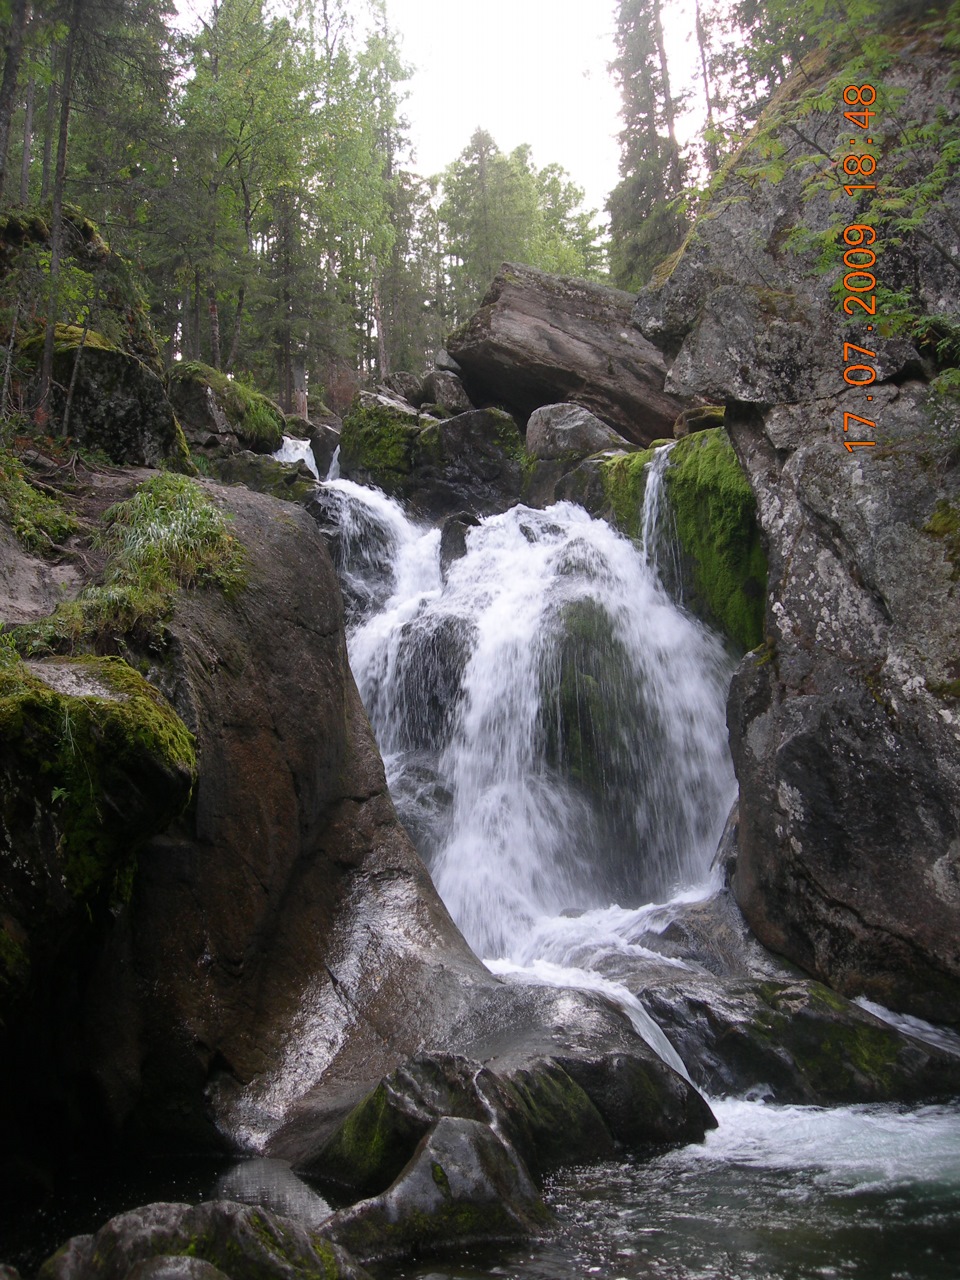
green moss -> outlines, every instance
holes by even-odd
[[[389,494],[396,494],[412,469],[414,454],[420,432],[416,419],[392,411],[385,406],[362,407],[357,403],[344,419],[340,437],[341,467],[350,474],[365,474]],[[424,430],[436,432],[438,428],[433,426]]]
[[[82,345],[87,348],[105,351],[118,351],[117,345],[101,333],[91,328],[84,333],[83,327],[79,325],[58,323],[55,327],[54,350],[56,355],[62,355],[74,352]],[[39,361],[43,352],[45,341],[45,331],[41,328],[38,332],[24,338],[20,343],[20,349],[30,360]]]
[[[36,489],[28,480],[26,471],[16,455],[0,448],[0,516],[9,524],[18,540],[27,550],[40,551],[49,549],[52,543],[60,543],[77,529],[77,523],[58,499]]]
[[[943,682],[936,682],[926,681],[927,690],[940,698],[960,699],[960,679]]]
[[[193,737],[157,690],[120,659],[84,657],[59,664],[87,676],[108,693],[85,695],[60,692],[23,666],[0,668],[0,735],[23,777],[52,816],[59,835],[58,856],[66,889],[85,902],[117,905],[129,898],[137,852],[144,841],[180,813],[188,801],[197,772]]]
[[[939,500],[931,517],[923,527],[924,532],[941,541],[946,555],[953,567],[952,580],[957,581],[960,577],[960,508],[944,500]]]
[[[442,1166],[437,1162],[433,1161],[431,1164],[431,1170],[434,1183],[438,1186],[445,1198],[450,1198],[452,1194],[448,1178]]]
[[[651,448],[636,453],[618,456],[603,461],[600,465],[600,474],[605,496],[617,528],[627,536],[637,541],[641,536],[647,464],[652,460],[655,450]]]
[[[324,1147],[317,1175],[331,1183],[352,1188],[363,1195],[373,1195],[385,1190],[401,1171],[426,1128],[393,1106],[386,1086],[382,1083],[354,1108]]]
[[[756,520],[755,499],[724,429],[701,431],[678,442],[671,454],[665,477],[680,544],[692,567],[691,607],[713,619],[730,638],[745,649],[753,649],[762,641],[767,569],[766,560]]]
[[[210,387],[235,431],[244,444],[260,452],[274,452],[281,447],[285,422],[281,410],[260,392],[200,362],[182,362],[170,372],[170,381],[198,381]]]

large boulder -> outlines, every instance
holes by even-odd
[[[886,229],[880,213],[865,214],[838,193],[831,169],[818,178],[806,138],[837,138],[835,107],[795,103],[810,84],[802,77],[779,101],[787,123],[772,122],[782,175],[776,182],[753,182],[748,147],[743,174],[734,169],[665,280],[641,294],[636,315],[646,334],[676,355],[666,385],[677,394],[727,401],[726,426],[755,494],[770,565],[764,646],[744,660],[734,680],[728,716],[741,797],[739,853],[732,885],[753,929],[767,945],[846,994],[864,994],[884,1005],[940,1021],[960,1022],[960,771],[956,633],[960,480],[954,371],[931,384],[944,345],[920,351],[903,338],[886,336],[895,316],[871,326],[866,312],[847,323],[834,287],[843,273],[841,232],[865,219],[876,227],[881,283],[910,297],[921,337],[925,312],[957,325],[956,296],[945,296],[941,246],[954,244],[960,189],[952,179],[924,216],[922,229]],[[919,133],[959,106],[950,57],[931,43],[901,43],[885,80],[887,92],[901,95],[896,115]],[[906,181],[924,182],[938,156],[911,147],[881,118],[875,126],[888,174],[903,166]],[[844,369],[858,361],[877,373],[870,391],[844,381]],[[837,246],[830,270],[821,268],[822,245]],[[802,131],[791,127],[789,113],[804,111]],[[867,350],[845,359],[847,342]],[[842,134],[835,155],[850,154]]]
[[[581,405],[633,443],[646,446],[654,439],[669,434],[676,417],[690,402],[664,390],[666,364],[660,351],[640,334],[631,322],[632,295],[586,281],[550,275],[529,267],[505,264],[496,276],[477,313],[448,339],[447,348],[461,368],[461,378],[474,403],[500,403],[526,417],[539,407],[565,400]]]
[[[341,436],[340,470],[344,478],[375,485],[411,504],[416,511],[434,521],[464,510],[481,516],[505,511],[520,499],[524,453],[523,439],[512,416],[495,409],[469,411],[441,421],[424,419],[408,406],[369,396],[357,404],[345,419]]]
[[[264,395],[216,370],[199,362],[191,361],[175,365],[169,375],[169,394],[191,448],[200,455],[215,456],[245,448],[257,453],[273,453],[281,446],[285,423],[283,412]]]
[[[50,406],[54,424],[84,446],[100,451],[116,464],[151,466],[171,465],[180,470],[191,470],[187,445],[160,376],[136,355],[121,349],[99,333],[65,325],[57,325]],[[39,364],[43,342],[43,335],[24,344],[24,352]]]

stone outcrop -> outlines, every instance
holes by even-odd
[[[555,276],[528,267],[505,264],[495,278],[477,313],[448,339],[448,350],[461,367],[461,379],[475,404],[501,404],[525,418],[539,407],[566,400],[582,406],[630,441],[646,447],[653,439],[670,434],[674,420],[690,401],[664,389],[666,362],[658,349],[631,324],[632,295],[592,283]]]
[[[93,331],[85,333],[74,326],[58,326],[54,360],[54,384],[51,391],[51,408],[54,420],[62,431],[69,390],[72,386],[67,432],[71,438],[90,449],[102,451],[113,463],[156,467],[163,463],[175,465],[177,469],[191,470],[187,446],[160,376],[137,356],[119,348]],[[38,361],[42,350],[42,338],[28,344],[32,357]]]
[[[245,448],[257,453],[272,453],[281,446],[285,423],[282,411],[266,397],[246,386],[228,378],[222,373],[198,362],[183,362],[174,366],[169,376],[169,394],[191,449],[200,455],[213,457]]]
[[[746,658],[735,678],[729,706],[731,744],[741,791],[741,824],[733,888],[760,940],[839,990],[939,1021],[960,1022],[960,748],[956,640],[960,475],[957,465],[957,401],[948,379],[931,383],[935,350],[920,351],[853,307],[855,323],[846,324],[832,285],[842,266],[842,229],[863,217],[846,197],[834,198],[837,178],[828,171],[814,184],[808,139],[849,154],[832,109],[806,111],[802,132],[785,126],[777,134],[779,181],[756,182],[734,170],[664,281],[642,293],[635,315],[645,334],[675,357],[665,386],[675,394],[727,402],[725,423],[753,489],[770,564],[764,647]],[[944,293],[944,261],[936,246],[954,242],[959,193],[953,182],[925,214],[922,235],[908,231],[878,258],[881,283],[908,291],[918,312],[957,312]],[[903,45],[888,72],[888,91],[902,93],[898,118],[931,123],[955,99],[950,58],[928,41]],[[869,391],[844,381],[845,341],[876,353],[861,357],[877,375]],[[817,249],[787,248],[787,233],[800,225],[816,243],[836,242],[836,271],[822,272]],[[915,151],[900,157],[916,181],[934,160]],[[891,163],[898,136],[877,120]],[[845,411],[875,423],[874,429],[851,419],[844,433]]]
[[[366,395],[345,418],[341,438],[340,468],[344,478],[374,485],[403,500],[428,519],[439,520],[462,509],[483,516],[507,510],[520,499],[524,453],[523,439],[512,416],[496,409],[472,410],[441,420],[421,417],[416,409],[401,402]]]

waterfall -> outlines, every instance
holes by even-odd
[[[398,505],[378,492],[338,480],[325,486],[331,517],[336,513],[338,563],[351,605],[350,660],[379,742],[398,809],[424,857],[443,899],[478,955],[530,966],[547,955],[531,953],[531,940],[538,937],[559,969],[567,967],[588,926],[582,913],[617,912],[621,939],[641,927],[642,906],[703,883],[735,790],[726,744],[724,699],[731,666],[720,641],[671,602],[657,577],[657,516],[641,550],[580,508],[564,502],[541,512],[519,506],[465,531],[466,554],[441,569],[439,532],[412,525]],[[662,466],[658,457],[647,495],[659,495]],[[557,946],[557,928],[567,939],[567,950]]]
[[[320,480],[319,471],[313,453],[310,441],[284,435],[281,447],[271,455],[275,460],[287,463],[293,463],[304,462],[317,480]]]

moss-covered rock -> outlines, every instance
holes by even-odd
[[[436,421],[419,417],[416,411],[382,397],[369,396],[356,403],[344,420],[340,441],[340,469],[344,477],[377,486],[409,503],[427,517],[437,520],[466,509],[478,514],[493,514],[507,509],[519,500],[526,455],[519,427],[510,415],[498,409],[474,410]]]
[[[89,907],[115,906],[129,898],[138,848],[182,811],[189,800],[197,769],[192,736],[160,693],[120,659],[89,657],[4,666],[0,671],[0,773],[4,780],[0,831],[22,872],[6,883],[13,901],[24,900],[27,881],[48,878],[58,897],[60,888]]]
[[[140,274],[135,265],[111,249],[94,223],[74,206],[67,204],[63,210],[63,236],[61,274],[61,296],[66,314],[57,326],[59,340],[62,330],[75,328],[79,334],[84,326],[100,335],[99,340],[138,359],[157,375],[162,373],[162,363]],[[47,208],[20,210],[0,214],[0,278],[4,298],[28,297],[36,287],[36,276],[48,272],[51,210]],[[0,308],[0,327],[5,340],[12,320],[12,306],[6,316]],[[44,345],[44,326],[26,336]]]
[[[642,529],[647,467],[654,455],[654,448],[634,453],[606,458],[599,465],[599,473],[606,507],[610,517],[619,530],[635,540],[639,540]]]
[[[285,420],[280,408],[258,391],[201,362],[185,362],[175,365],[169,376],[169,395],[191,446],[204,451],[232,451],[239,446],[260,454],[275,452],[282,444]]]
[[[186,442],[159,375],[135,355],[121,349],[101,333],[71,325],[57,325],[50,407],[51,421],[56,431],[65,428],[69,436],[90,449],[99,450],[114,463],[150,466],[167,465],[184,472],[193,470]],[[37,370],[42,356],[44,335],[40,334],[21,345],[23,355]]]
[[[408,1255],[426,1249],[521,1240],[543,1233],[551,1218],[520,1158],[489,1126],[473,1119],[442,1117],[432,1128],[394,1184],[382,1194],[341,1211],[324,1228],[324,1233],[364,1261]]]
[[[719,428],[699,432],[678,442],[671,453],[666,482],[680,545],[690,564],[691,607],[714,620],[728,636],[745,649],[755,648],[762,641],[767,569],[765,554],[756,518],[756,500],[724,430]]]
[[[419,439],[420,425],[415,410],[405,414],[399,406],[395,409],[382,405],[371,404],[364,406],[357,401],[343,420],[340,443],[340,466],[342,475],[376,485],[392,496],[401,496],[413,467]]]

